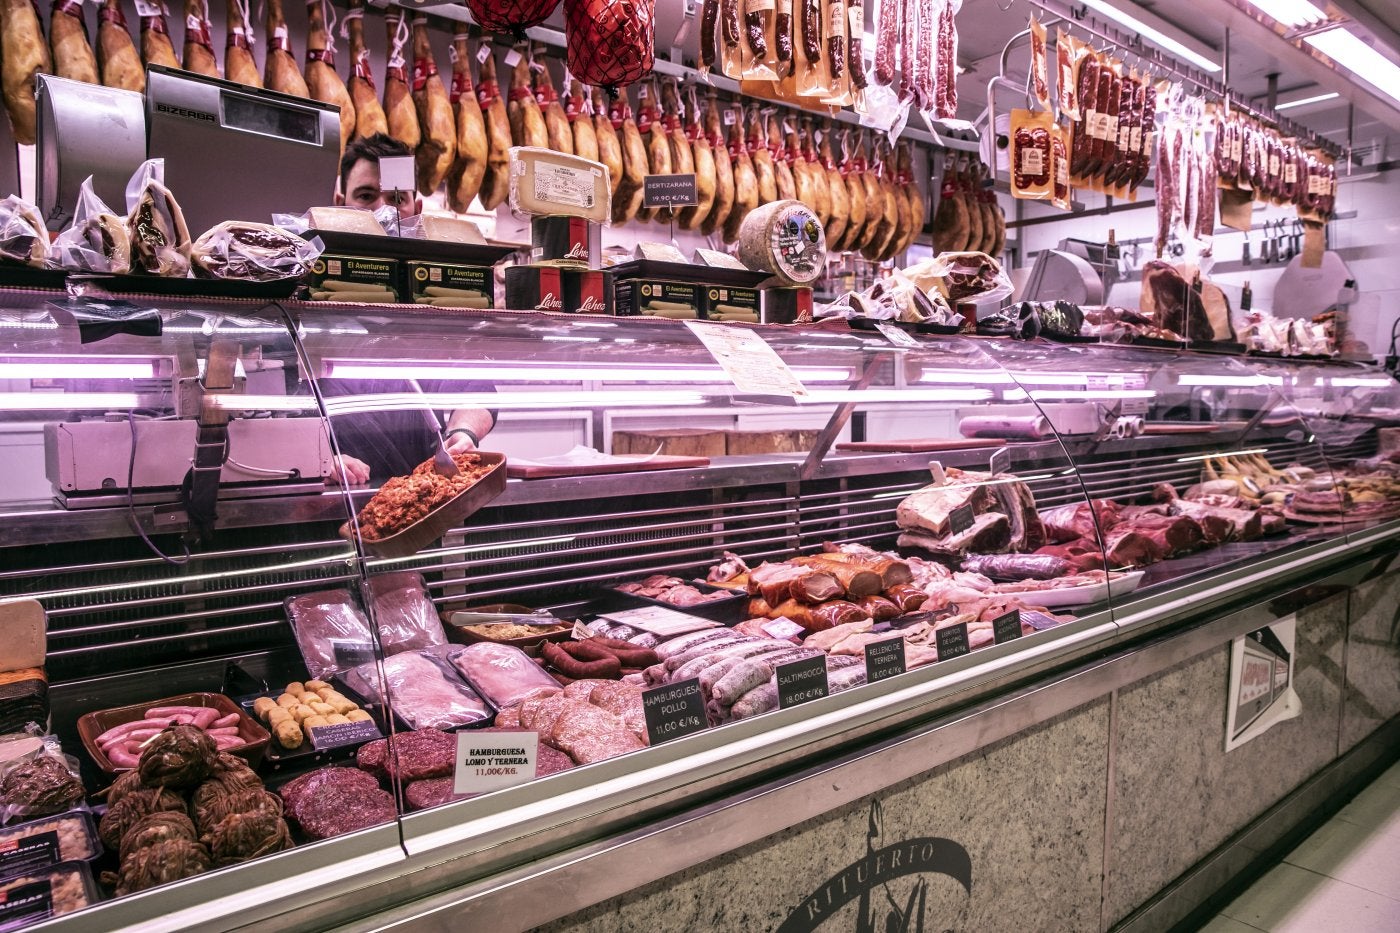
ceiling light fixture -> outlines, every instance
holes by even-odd
[[[1395,100],[1400,101],[1400,66],[1353,33],[1343,28],[1336,28],[1305,37],[1305,41],[1340,65],[1353,75],[1361,79]]]
[[[1315,25],[1327,21],[1328,15],[1308,0],[1247,0],[1250,5],[1276,21],[1290,27],[1302,27]]]
[[[1331,92],[1278,104],[1273,108],[1277,111],[1282,111],[1303,106],[1322,102],[1338,98],[1340,95],[1336,92]]]
[[[1118,5],[1112,5],[1102,0],[1083,0],[1084,5],[1106,16],[1136,33],[1144,40],[1208,72],[1218,72],[1222,67],[1203,54],[1187,46],[1183,41],[1170,37],[1164,30],[1174,28],[1146,10],[1131,4],[1123,4],[1133,9],[1132,13],[1126,12]],[[1198,42],[1201,48],[1209,48]],[[1158,26],[1151,25],[1155,21]]]

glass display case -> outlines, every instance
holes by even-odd
[[[118,898],[100,904],[114,927],[166,913],[228,926],[243,909],[332,898],[433,865],[441,884],[676,813],[693,797],[799,763],[1020,682],[1284,577],[1305,561],[1343,561],[1353,541],[1392,534],[1400,493],[1381,433],[1400,412],[1392,381],[1375,369],[1148,349],[935,336],[898,340],[841,326],[767,328],[535,314],[346,312],[294,305],[103,302],[11,292],[0,309],[0,427],[9,481],[0,497],[0,597],[38,600],[47,614],[50,724],[91,795],[113,779],[90,714],[169,703],[197,694],[224,697],[266,743],[254,762],[258,782],[285,797],[289,837],[163,887],[132,870]],[[540,777],[505,788],[463,793],[455,732],[491,726],[538,735]],[[695,682],[705,719],[669,741],[646,712],[645,691]],[[817,658],[827,694],[799,702],[779,687],[779,666]],[[867,647],[903,640],[902,672],[886,677]],[[120,872],[126,853],[108,852],[96,868]],[[402,736],[393,755],[374,736]]]

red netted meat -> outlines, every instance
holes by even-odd
[[[616,88],[636,82],[651,72],[654,61],[654,0],[565,0],[567,63],[572,76],[589,85]]]
[[[467,5],[479,25],[485,30],[491,32],[507,32],[520,35],[527,29],[542,23],[551,16],[559,4],[559,0],[466,0]]]

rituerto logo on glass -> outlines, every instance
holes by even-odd
[[[877,799],[871,803],[866,856],[841,871],[801,902],[775,933],[812,933],[843,913],[842,908],[856,901],[855,933],[878,933],[882,931],[921,933],[945,928],[927,915],[928,878],[918,876],[911,885],[901,880],[912,876],[945,875],[957,881],[970,896],[972,886],[970,856],[961,845],[949,839],[930,837],[909,839],[876,848],[883,833],[882,807]]]

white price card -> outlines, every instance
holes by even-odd
[[[532,731],[486,733],[474,730],[457,732],[457,744],[453,788],[454,794],[482,794],[533,780],[536,775],[539,734]]]
[[[917,348],[921,345],[913,336],[890,321],[877,321],[874,326],[893,346],[907,348]]]
[[[379,158],[380,187],[382,191],[406,191],[411,192],[416,190],[415,175],[415,161],[413,156],[390,156]]]
[[[757,333],[749,329],[708,322],[686,321],[686,325],[705,346],[724,370],[740,394],[797,399],[805,398],[808,394],[806,388],[787,365]]]
[[[721,623],[660,606],[648,606],[639,608],[606,613],[602,614],[604,618],[633,627],[663,638],[671,637],[703,629],[719,627]]]

